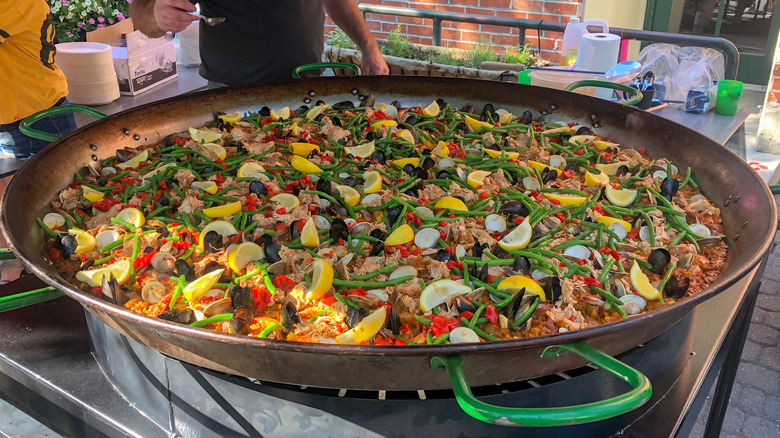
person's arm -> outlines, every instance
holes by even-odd
[[[163,36],[168,31],[176,33],[184,30],[188,25],[199,18],[187,12],[197,12],[196,6],[186,0],[136,0],[130,3],[129,12],[134,24],[135,28],[150,37],[154,38]]]
[[[355,1],[356,0],[324,0],[323,4],[327,13],[336,25],[340,27],[358,46],[361,50],[362,54],[362,73],[366,75],[385,75],[389,73],[389,69],[383,58],[376,41],[370,32]]]

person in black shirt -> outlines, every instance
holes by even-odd
[[[327,12],[331,19],[355,41],[362,53],[362,72],[366,75],[383,75],[389,72],[376,42],[368,29],[354,0],[199,0],[201,14],[207,17],[226,17],[225,23],[210,27],[201,22],[200,33],[201,76],[210,81],[230,85],[287,79],[291,78],[291,70],[297,66],[321,61],[324,33],[324,13]],[[130,6],[130,14],[137,29],[151,37],[160,37],[167,31],[180,32],[198,17],[190,14],[197,9],[188,0],[134,0]]]

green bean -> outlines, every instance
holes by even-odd
[[[264,281],[266,288],[271,295],[275,295],[277,293],[277,289],[273,283],[270,277],[270,276],[265,269],[261,269],[260,272]]]
[[[397,264],[392,264],[380,268],[368,274],[362,275],[356,275],[352,277],[354,281],[355,280],[361,281],[362,280],[368,280],[381,274],[386,274],[391,272],[397,268]]]
[[[220,314],[212,316],[208,318],[203,319],[190,324],[193,327],[203,327],[210,324],[220,322],[227,321],[233,318],[233,313],[227,313],[225,314]]]
[[[276,323],[268,326],[258,334],[258,338],[265,338],[269,335],[275,330],[282,327],[282,324],[278,323]]]
[[[54,238],[58,238],[58,234],[52,230],[47,226],[45,224],[40,218],[36,218],[36,220],[39,226],[49,235]]]
[[[667,283],[670,279],[673,273],[676,268],[676,263],[671,263],[660,283],[657,290],[663,294],[665,287]]]
[[[428,319],[415,314],[414,316],[417,321],[425,325],[430,326],[432,325],[432,321]]]
[[[127,222],[120,219],[114,217],[110,219],[112,223],[113,223],[125,226],[129,231],[133,233],[136,231],[136,227],[133,225]]]
[[[333,283],[334,287],[335,286],[350,288],[356,288],[360,287],[367,288],[379,288],[391,286],[403,283],[410,280],[414,278],[414,276],[405,276],[390,280],[378,282],[356,281],[347,281],[339,279],[334,278]]]

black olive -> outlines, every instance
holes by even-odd
[[[170,201],[165,197],[164,196],[157,200],[158,205],[162,207],[165,207],[170,205]]]
[[[231,334],[238,335],[248,335],[251,331],[250,327],[247,322],[243,319],[233,317],[228,323],[227,332]]]
[[[376,150],[372,153],[371,158],[372,160],[380,164],[384,164],[385,162],[385,153],[380,150]]]
[[[415,166],[411,164],[407,164],[403,166],[403,172],[409,175],[414,175],[415,167]]]
[[[389,315],[387,324],[387,328],[391,330],[394,334],[398,334],[402,325],[400,318],[395,308],[391,308]]]
[[[530,262],[525,256],[519,256],[515,258],[513,265],[513,270],[518,273],[524,275],[530,275],[531,267]]]
[[[544,184],[548,183],[557,179],[558,174],[556,170],[554,169],[549,168],[545,168],[545,169],[542,173],[542,179]]]
[[[459,111],[471,114],[475,113],[474,112],[474,108],[473,104],[469,103],[468,103],[464,105]]]
[[[260,109],[259,114],[259,115],[263,117],[267,117],[270,116],[270,108],[266,106],[264,106]]]
[[[551,303],[557,302],[560,298],[562,289],[560,280],[558,277],[550,276],[542,279],[541,284],[545,292]]]
[[[413,174],[414,176],[423,180],[427,180],[429,176],[427,171],[421,167],[416,167]]]
[[[297,310],[295,305],[289,300],[282,308],[280,312],[280,318],[283,330],[286,334],[294,330],[294,325],[300,322],[300,318],[297,314]]]
[[[250,183],[249,188],[250,193],[254,194],[258,196],[264,196],[268,194],[267,187],[262,182],[258,181],[254,181]]]
[[[201,172],[203,174],[207,174],[212,173],[216,170],[212,167],[210,166],[206,166]]]
[[[156,229],[156,232],[159,234],[160,238],[164,238],[169,236],[170,235],[169,231],[166,226],[161,226]]]
[[[339,102],[332,105],[331,108],[335,110],[351,110],[355,108],[354,102],[350,101],[341,101],[343,102]]]
[[[624,165],[620,165],[616,172],[616,176],[622,176],[630,172],[628,166]]]
[[[488,245],[482,245],[481,243],[477,242],[476,242],[472,248],[472,253],[474,257],[481,258],[482,255],[484,250],[487,246]]]
[[[411,188],[407,190],[403,193],[414,198],[418,198],[419,196],[418,190],[415,188]]]
[[[404,123],[404,124],[412,126],[418,124],[419,122],[415,115],[408,115],[405,120]]]
[[[445,180],[450,179],[451,175],[449,171],[445,170],[441,170],[436,174],[436,178],[439,179]]]
[[[576,132],[576,135],[593,135],[593,133],[591,129],[589,127],[585,126],[580,126]]]
[[[376,228],[374,230],[373,228],[369,234],[369,235],[374,238],[382,240],[386,237],[386,233],[381,230],[382,229]]]
[[[184,324],[190,324],[196,320],[194,312],[188,308],[175,308],[162,313],[157,318],[169,321]]]
[[[377,242],[373,245],[371,250],[370,253],[371,256],[377,256],[383,252],[384,252],[385,248],[384,242],[380,241],[378,242]]]
[[[372,131],[370,131],[365,135],[365,139],[368,141],[371,141],[376,139],[376,135],[373,129]]]
[[[402,206],[397,206],[388,210],[387,217],[389,223],[391,227],[395,225],[395,224],[399,218],[402,210]]]
[[[357,179],[353,176],[349,175],[351,176],[349,176],[343,180],[342,185],[348,186],[351,187],[355,187],[357,184]]]
[[[206,274],[214,271],[221,268],[223,266],[218,262],[214,261],[210,261],[204,268],[203,271],[204,276]]]
[[[462,296],[455,297],[455,306],[459,313],[467,312],[476,313],[476,306]]]
[[[299,116],[304,114],[308,111],[309,107],[305,105],[301,105],[301,106],[297,108],[294,112],[294,114]]]
[[[272,241],[271,243],[266,245],[265,248],[266,259],[271,263],[275,263],[282,260],[279,254],[279,247],[277,243]]]
[[[368,170],[372,164],[371,161],[367,160],[362,164],[362,165],[363,170]]]
[[[61,237],[62,251],[62,255],[64,259],[68,259],[75,254],[76,249],[78,245],[76,238],[72,235],[69,234]]]
[[[349,229],[346,223],[343,219],[337,218],[331,222],[331,225],[329,231],[329,236],[336,242],[340,239],[348,240],[349,236]]]
[[[650,271],[658,275],[662,275],[665,274],[667,265],[671,262],[671,255],[666,249],[662,248],[654,249],[648,256],[647,261],[652,267]],[[647,224],[648,226],[652,226],[652,224]]]
[[[529,125],[533,118],[533,115],[531,111],[526,111],[522,113],[520,120],[520,124]]]
[[[454,261],[456,260],[455,255],[451,253],[445,249],[441,249],[435,254],[434,259],[437,261],[445,263],[448,261]]]
[[[662,182],[660,188],[661,186],[661,194],[669,194],[672,198],[677,194],[679,187],[679,182],[676,178],[671,178],[667,176]]]
[[[295,220],[289,224],[289,231],[291,239],[294,240],[298,239],[301,235],[301,230],[298,229],[298,224],[301,220]]]
[[[435,167],[435,161],[429,156],[423,160],[421,167],[425,170],[429,170]]]
[[[528,216],[529,212],[527,208],[523,204],[518,201],[509,201],[501,205],[499,209],[499,213],[508,214],[513,214],[522,217]]]
[[[251,310],[255,310],[255,301],[251,289],[239,287],[235,287],[230,291],[231,306],[235,309],[242,307],[246,307]]]
[[[332,186],[330,181],[323,178],[321,178],[317,181],[316,186],[316,190],[324,193],[330,195],[332,194]]]
[[[338,127],[342,127],[342,123],[341,119],[337,117],[333,117],[331,120],[331,121],[333,125]]]
[[[446,107],[447,106],[447,102],[442,98],[437,98],[436,101],[437,105],[442,109]]]
[[[177,259],[174,265],[177,276],[181,276],[184,275],[187,281],[192,281],[195,279],[195,275],[194,271],[191,267],[186,260],[181,259]]]
[[[396,101],[392,101],[391,104],[393,106],[398,110],[401,110],[402,108],[402,107],[399,101],[395,100]]]
[[[348,310],[347,315],[345,322],[349,329],[353,328],[368,315],[367,309],[363,308],[350,307]]]

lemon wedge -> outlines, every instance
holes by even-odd
[[[597,137],[594,135],[575,135],[570,137],[569,141],[576,144],[579,143],[585,143],[590,141],[594,141]]]
[[[375,145],[373,141],[356,146],[350,147],[344,147],[345,152],[355,157],[366,158],[371,156],[375,150]]]
[[[408,164],[412,164],[413,166],[418,167],[420,163],[420,159],[416,157],[410,157],[412,158],[408,158],[398,159],[391,162],[401,168]]]
[[[313,265],[312,282],[312,288],[307,292],[306,299],[309,300],[313,300],[321,298],[324,294],[328,292],[332,286],[334,275],[334,271],[331,265],[324,259],[316,259]]]
[[[182,292],[187,301],[191,303],[196,302],[205,293],[212,289],[213,286],[217,283],[224,272],[224,269],[217,269],[202,276],[185,286]]]
[[[390,246],[399,245],[407,243],[414,239],[414,232],[412,228],[409,224],[403,224],[392,232],[385,240],[385,245]]]
[[[144,182],[145,181],[167,171],[168,169],[172,169],[176,166],[173,162],[168,164],[162,165],[144,174],[141,178]]]
[[[506,112],[508,113],[500,113],[498,114],[499,118],[498,122],[503,125],[509,123],[512,119],[514,114]]]
[[[625,165],[628,163],[616,162],[618,163],[600,164],[596,164],[595,167],[596,169],[601,171],[601,172],[611,176],[616,174],[621,165]]]
[[[598,174],[594,174],[586,170],[585,181],[586,186],[591,187],[597,187],[601,185],[605,185],[609,184],[609,177],[604,171]]]
[[[213,131],[196,129],[197,128],[189,127],[188,131],[192,139],[193,140],[199,143],[213,143],[217,141],[222,138],[222,133]]]
[[[245,163],[238,169],[237,174],[237,178],[261,178],[262,174],[266,172],[263,166],[259,163],[250,161]]]
[[[319,145],[307,143],[301,142],[294,142],[289,145],[289,149],[291,153],[304,157],[308,157],[312,151],[316,151],[319,155],[320,151]]]
[[[638,195],[638,191],[631,189],[615,189],[610,185],[605,186],[605,195],[608,200],[614,204],[623,207],[627,206],[634,202]]]
[[[140,153],[134,157],[122,163],[119,163],[115,166],[123,170],[129,168],[134,168],[138,166],[143,162],[145,162],[148,158],[149,153],[148,150],[145,150]]]
[[[74,252],[77,254],[82,254],[90,252],[94,250],[96,246],[96,240],[94,236],[89,233],[85,231],[75,229],[71,229],[67,231],[75,237],[77,243],[77,247]]]
[[[452,210],[459,211],[468,211],[468,208],[464,202],[459,199],[451,197],[444,197],[438,200],[434,206],[434,208],[439,208]]]
[[[220,115],[218,118],[224,122],[232,124],[242,120],[242,113],[238,111],[228,114]]]
[[[420,296],[419,303],[420,307],[423,312],[428,312],[437,306],[461,295],[465,295],[472,292],[472,289],[466,285],[449,279],[446,279],[433,282],[424,288]]]
[[[220,160],[224,160],[226,158],[227,152],[223,147],[218,144],[214,143],[207,143],[202,145],[204,148],[215,153]]]
[[[619,223],[625,228],[626,232],[630,232],[633,226],[628,222],[621,219],[605,216],[595,216],[595,221],[604,225],[608,227],[614,223]]]
[[[297,155],[293,155],[291,162],[292,167],[301,172],[308,174],[315,174],[323,172],[321,168],[307,159]]]
[[[104,193],[93,189],[83,184],[81,187],[83,197],[89,201],[93,203],[98,201],[104,198]]]
[[[219,206],[204,209],[203,212],[207,217],[214,218],[230,216],[235,214],[242,210],[242,206],[240,201],[235,201]]]
[[[378,121],[371,124],[372,129],[375,130],[379,129],[381,127],[394,127],[398,126],[398,123],[394,120],[380,120],[382,121]]]
[[[561,206],[577,205],[578,206],[583,204],[589,199],[586,197],[568,194],[554,193],[544,193],[543,195],[547,198],[551,200],[557,201]]]
[[[289,211],[299,206],[300,204],[298,197],[288,193],[281,193],[270,198],[270,201],[275,202],[280,204],[284,207]]]
[[[327,109],[329,108],[329,105],[325,104],[321,105],[319,105],[311,108],[307,111],[305,116],[306,120],[313,120],[321,114]]]
[[[364,194],[377,193],[382,187],[382,182],[381,175],[376,171],[367,171],[363,175],[365,181],[363,190]]]
[[[498,244],[504,249],[508,251],[513,250],[523,249],[529,244],[532,234],[532,230],[529,219],[524,221],[499,240]]]
[[[349,206],[356,206],[360,199],[360,193],[352,187],[344,185],[334,185],[340,196]]]
[[[632,285],[645,299],[652,300],[660,298],[661,294],[650,282],[649,278],[642,271],[636,260],[635,260],[630,271],[630,280]]]
[[[510,152],[498,150],[487,148],[483,148],[483,149],[487,155],[493,158],[503,157],[510,159],[516,159],[520,156],[518,152]]]
[[[301,235],[300,240],[302,245],[306,247],[316,247],[320,245],[319,238],[315,224],[313,219],[309,217],[306,222],[301,231]]]
[[[124,259],[117,262],[100,268],[88,270],[79,271],[75,274],[75,278],[80,281],[86,283],[92,287],[101,287],[103,278],[110,278],[111,274],[113,274],[118,284],[122,285],[128,280],[131,269],[131,264],[129,259]]]
[[[426,116],[432,117],[436,117],[440,112],[440,107],[436,101],[433,101],[433,102],[423,109],[422,113]]]
[[[411,144],[416,144],[415,141],[413,134],[407,129],[402,129],[397,132],[396,135],[403,140]]]
[[[485,128],[493,128],[494,126],[492,124],[474,119],[467,115],[464,115],[465,123],[469,126],[475,131]]]
[[[212,194],[216,193],[218,189],[217,184],[213,181],[196,181],[191,184],[192,188],[208,193]]]
[[[483,170],[475,170],[470,172],[467,178],[467,184],[474,188],[478,188],[484,185],[484,181],[485,177],[489,176],[492,172]]]
[[[230,254],[228,257],[228,263],[231,269],[235,272],[239,272],[245,269],[248,264],[253,261],[265,259],[265,253],[264,249],[255,243],[251,242],[243,242],[236,247]]]
[[[541,301],[546,301],[546,296],[544,291],[540,284],[531,278],[523,275],[516,275],[504,279],[497,285],[497,289],[500,291],[512,294],[512,295],[517,294],[520,290],[525,289],[525,293],[533,293],[539,296]]]
[[[129,223],[137,228],[143,226],[145,222],[145,218],[142,212],[136,208],[129,207],[131,208],[126,208],[120,211],[116,217],[116,218]]]
[[[387,307],[382,306],[367,316],[353,328],[335,337],[337,344],[350,344],[355,345],[373,338],[384,326],[387,313]]]
[[[238,232],[234,226],[229,222],[221,220],[217,220],[210,223],[203,228],[200,234],[199,241],[199,245],[200,249],[204,249],[204,240],[207,233],[211,231],[215,231],[222,236],[231,236],[237,234]]]
[[[533,168],[535,169],[541,174],[545,169],[546,168],[554,170],[557,172],[557,176],[560,177],[563,171],[547,164],[542,163],[530,160],[528,160],[528,164]]]
[[[291,112],[289,107],[284,107],[276,111],[272,110],[271,109],[269,114],[271,119],[275,121],[277,121],[280,119],[287,119],[291,116]]]
[[[432,153],[436,155],[447,156],[449,156],[450,151],[448,146],[447,145],[444,141],[439,141],[437,145],[433,148]]]
[[[299,136],[301,131],[297,124],[297,123],[294,122],[290,127],[290,135],[295,136]]]

